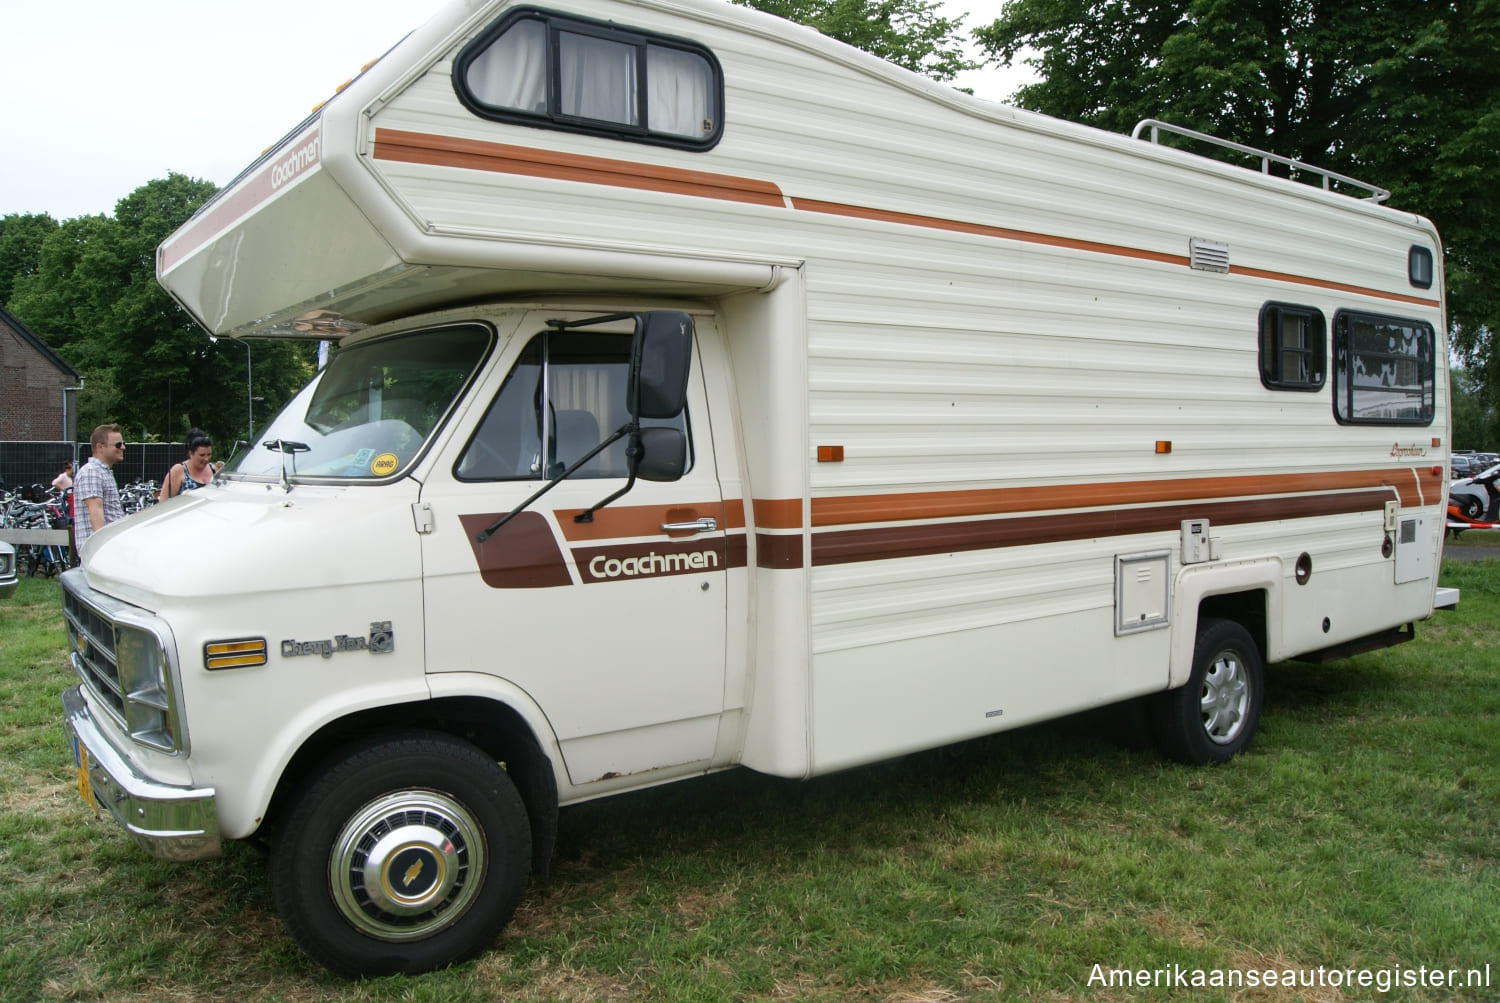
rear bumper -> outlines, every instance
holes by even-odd
[[[105,807],[143,849],[155,857],[180,861],[218,857],[221,843],[216,813],[215,791],[211,788],[189,788],[160,783],[140,774],[106,739],[93,719],[78,685],[63,692],[64,726],[80,770],[79,791],[91,800],[93,808]]]

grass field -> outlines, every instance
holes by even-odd
[[[112,822],[96,821],[79,800],[60,726],[59,693],[73,682],[64,660],[57,583],[27,580],[0,612],[0,1001],[573,1001],[868,1000],[927,1003],[963,1000],[1500,1000],[1500,559],[1444,564],[1443,583],[1464,589],[1461,608],[1419,625],[1417,642],[1327,666],[1272,665],[1260,734],[1248,753],[1222,768],[1196,769],[1163,762],[1119,712],[1076,718],[979,742],[963,755],[929,754],[801,784],[736,772],[564,810],[553,876],[532,886],[508,932],[474,963],[425,976],[342,983],[305,959],[284,934],[271,907],[261,852],[236,843],[219,860],[174,866],[145,857]],[[1432,969],[1487,972],[1489,986],[1435,986]],[[1155,987],[1129,987],[1109,970],[1146,970]],[[1192,978],[1244,980],[1244,988],[1191,988]],[[1265,986],[1267,972],[1322,984]]]

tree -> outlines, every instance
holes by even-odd
[[[950,81],[960,72],[977,66],[964,53],[964,41],[959,35],[962,19],[950,19],[939,16],[939,4],[925,0],[732,0],[738,5],[751,7],[813,28],[824,34],[938,81]]]
[[[130,438],[181,439],[189,426],[202,428],[225,445],[246,434],[246,354],[239,343],[213,343],[155,281],[155,248],[217,190],[212,184],[174,173],[143,185],[117,203],[115,217],[91,216],[67,220],[43,237],[32,267],[18,268],[10,309],[85,376],[78,404],[81,429],[106,421],[121,422]],[[255,380],[252,394],[265,400],[265,409],[277,407],[311,376],[311,346],[262,341],[252,346]]]
[[[1155,117],[1371,181],[1392,191],[1391,204],[1432,218],[1444,240],[1449,313],[1454,344],[1486,386],[1500,387],[1500,352],[1493,340],[1500,327],[1500,254],[1488,238],[1500,225],[1500,186],[1494,185],[1494,165],[1500,140],[1500,6],[1495,0],[1445,3],[1326,0],[1009,0],[1000,18],[974,32],[990,60],[1008,65],[1028,49],[1040,54],[1023,58],[1042,78],[1018,91],[1014,103],[1028,109],[1125,133],[1140,119]]]
[[[10,214],[0,217],[0,306],[9,305],[16,279],[31,274],[37,265],[42,243],[49,234],[57,229],[58,224],[49,214]]]

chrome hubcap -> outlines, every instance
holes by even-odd
[[[1236,653],[1230,649],[1220,653],[1210,665],[1204,679],[1201,700],[1202,723],[1209,740],[1221,745],[1232,743],[1243,729],[1250,698],[1249,687],[1244,669]]]
[[[454,922],[470,907],[482,883],[486,864],[482,828],[466,806],[439,792],[412,790],[388,794],[365,806],[345,823],[336,837],[329,860],[329,886],[340,913],[359,930],[382,940],[403,940],[424,937]]]

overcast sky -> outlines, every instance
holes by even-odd
[[[49,212],[57,220],[95,213],[113,214],[115,203],[139,186],[174,171],[223,186],[299,122],[339,86],[448,2],[444,0],[155,0],[133,4],[112,0],[26,0],[8,5],[3,21],[6,40],[0,69],[0,214]],[[1003,100],[1014,90],[1016,75],[990,70],[965,75],[957,83],[988,99]],[[966,14],[964,28],[987,24],[998,15],[1001,0],[946,0],[945,15]]]

